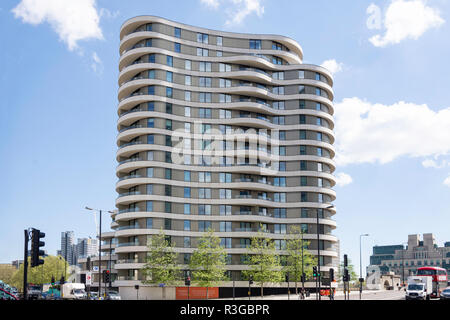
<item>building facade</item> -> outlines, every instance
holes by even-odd
[[[417,273],[417,268],[427,266],[446,268],[450,273],[450,242],[446,242],[443,247],[439,247],[436,242],[435,236],[431,233],[424,234],[421,241],[420,235],[416,234],[408,236],[407,246],[401,245],[377,246],[373,247],[373,254],[370,258],[371,266],[367,267],[379,266],[381,273],[393,272],[406,278]]]
[[[67,231],[65,232],[61,232],[61,256],[67,261],[69,265],[76,265],[76,248],[74,232],[72,231]]]
[[[118,279],[116,285],[133,287],[145,278],[141,270],[145,263],[148,239],[162,228],[180,255],[180,265],[187,270],[190,256],[195,249],[199,238],[211,227],[219,237],[229,256],[227,269],[231,280],[243,280],[241,271],[247,268],[243,259],[252,238],[261,230],[274,240],[281,255],[286,255],[285,246],[291,226],[299,226],[305,233],[304,239],[310,241],[310,251],[316,255],[319,246],[322,273],[325,278],[330,267],[338,268],[337,238],[332,234],[337,225],[332,218],[335,213],[332,203],[335,199],[334,157],[333,80],[329,71],[321,67],[302,63],[303,51],[297,42],[285,36],[232,33],[199,28],[152,16],[139,16],[126,21],[121,27],[120,44],[118,106],[117,197],[113,226],[115,230]]]
[[[81,258],[91,257],[96,255],[97,257],[99,248],[97,239],[87,238],[79,238],[77,242],[76,249],[77,247],[77,261]]]

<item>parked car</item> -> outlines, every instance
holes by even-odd
[[[450,287],[448,287],[442,291],[440,295],[440,299],[443,300],[450,300]]]

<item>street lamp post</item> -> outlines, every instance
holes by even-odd
[[[363,234],[361,235],[360,236],[360,279],[359,280],[360,284],[360,301],[362,298],[362,278],[363,280],[362,273],[362,248],[361,244],[362,240],[362,237],[367,236],[369,236],[369,234]]]
[[[99,278],[98,283],[98,297],[101,297],[101,278],[102,280],[101,273],[101,239],[102,229],[101,231],[102,225],[102,210],[98,209],[94,209],[86,206],[85,209],[88,210],[95,211],[99,212],[100,219],[99,226],[99,237],[98,235],[99,241],[99,251],[98,268],[99,266],[98,275]],[[113,211],[106,211],[109,213],[113,213]]]

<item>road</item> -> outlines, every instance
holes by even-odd
[[[380,290],[374,291],[363,291],[362,300],[405,300],[405,291]],[[288,294],[284,295],[276,295],[264,296],[263,300],[288,300]],[[359,300],[359,291],[355,291],[350,293],[350,300]],[[344,296],[342,292],[337,292],[335,296],[335,300],[344,300]],[[316,300],[316,295],[314,294],[309,297],[305,299],[305,301],[312,300]],[[291,294],[289,298],[291,300],[299,300],[295,294]],[[252,296],[250,300],[261,300],[261,296]],[[235,300],[248,300],[248,297],[244,298],[240,297]],[[322,296],[321,299],[325,301],[329,300],[329,298]],[[231,300],[233,298],[223,299],[224,300]]]

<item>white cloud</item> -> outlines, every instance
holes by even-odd
[[[336,185],[342,187],[351,184],[353,181],[352,177],[345,173],[341,172],[336,174],[335,173]]]
[[[99,57],[95,51],[92,56],[93,63],[92,61],[91,65],[91,68],[95,73],[100,74],[103,72],[103,63],[102,61]]]
[[[102,31],[99,25],[100,18],[95,5],[95,0],[68,0],[64,1],[58,0],[22,0],[12,11],[16,18],[21,18],[24,23],[28,23],[34,25],[38,25],[42,23],[47,22],[51,25],[54,31],[58,34],[60,39],[66,43],[71,51],[78,48],[77,42],[81,40],[90,39],[103,39]]]
[[[321,66],[327,69],[333,74],[335,74],[343,70],[343,63],[339,63],[334,59],[329,59],[331,60],[327,60],[322,63]]]
[[[355,163],[387,163],[402,156],[417,157],[436,157],[450,154],[450,108],[442,109],[437,112],[429,109],[427,105],[418,105],[413,103],[399,102],[391,105],[373,104],[355,97],[346,99],[335,105],[336,111],[335,115],[336,123],[335,129],[336,137],[336,164],[345,165]],[[431,161],[425,163],[431,166]]]
[[[396,44],[406,39],[412,39],[416,40],[428,30],[432,28],[436,28],[442,25],[445,21],[441,18],[438,10],[427,5],[427,0],[414,0],[410,1],[400,0],[393,0],[387,9],[384,19],[385,34],[383,35],[378,34],[370,38],[369,40],[375,47],[384,47],[390,44]]]
[[[443,184],[449,187],[450,187],[450,176],[448,177],[444,180]]]
[[[220,3],[219,4],[219,0],[200,0],[200,2],[208,7],[210,7],[214,9],[217,9],[218,8]]]
[[[426,168],[433,168],[440,169],[445,167],[449,164],[448,161],[444,160],[442,160],[440,164],[435,161],[436,160],[428,159],[424,159],[426,160],[422,161],[422,165]]]
[[[225,12],[228,17],[225,24],[228,26],[232,26],[241,24],[248,15],[255,13],[258,17],[262,17],[264,13],[264,6],[261,4],[262,0],[200,0],[200,3],[210,8],[217,10],[220,6],[223,7],[222,12]]]
[[[105,8],[101,8],[99,12],[99,16],[102,17],[108,18],[110,19],[114,19],[120,15],[120,11],[116,11],[112,12],[109,10]]]

